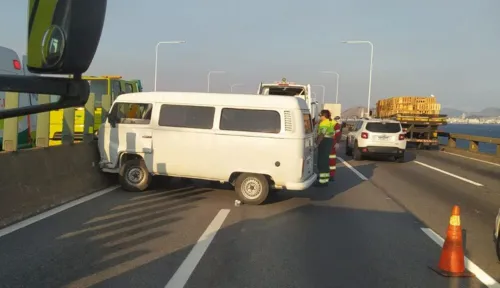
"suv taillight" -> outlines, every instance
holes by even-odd
[[[399,140],[405,140],[405,136],[407,135],[403,134],[399,134]]]
[[[369,137],[368,133],[364,132],[361,133],[361,138],[366,139],[368,139],[368,135]]]

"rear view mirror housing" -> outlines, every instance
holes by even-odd
[[[52,77],[9,75],[0,75],[0,91],[47,94],[52,95],[60,95],[59,101],[54,103],[16,108],[0,110],[0,119],[19,116],[48,111],[57,109],[82,106],[87,102],[90,90],[89,83],[81,79],[83,73],[87,71],[93,59],[101,37],[106,12],[107,0],[29,0],[27,64],[28,71],[35,74],[48,74],[69,75],[65,77]]]
[[[57,74],[69,74],[80,75],[87,71],[93,59],[99,43],[104,23],[107,1],[99,0],[29,0],[28,36],[28,70],[32,73]]]

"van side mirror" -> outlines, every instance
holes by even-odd
[[[107,118],[109,123],[112,128],[116,128],[117,119],[115,115],[111,113],[109,113]]]
[[[26,66],[29,72],[37,74],[66,74],[71,77],[54,77],[11,75],[0,75],[0,91],[47,94],[52,95],[60,95],[59,101],[53,103],[0,110],[0,119],[20,116],[64,108],[83,106],[87,102],[90,89],[88,81],[82,80],[82,74],[87,71],[93,59],[100,40],[106,12],[107,0],[29,0],[27,61]]]

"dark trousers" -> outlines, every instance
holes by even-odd
[[[322,184],[326,184],[329,182],[330,174],[330,167],[329,162],[330,158],[330,154],[333,144],[333,138],[323,138],[318,147],[318,161],[319,179],[319,183]]]

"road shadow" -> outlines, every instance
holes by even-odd
[[[304,198],[313,201],[327,201],[342,193],[367,181],[362,179],[351,171],[351,170],[339,161],[337,164],[335,181],[329,183],[328,187],[311,187],[303,191],[278,191],[271,194],[265,204],[273,204],[289,200],[295,198]],[[373,174],[377,164],[369,164],[357,166],[363,171],[362,174],[369,180],[373,175]]]
[[[153,190],[142,193],[133,193],[117,190],[112,197],[122,198],[126,196],[126,201],[120,201],[105,212],[95,215],[91,218],[79,218],[80,222],[65,226],[64,233],[54,235],[52,240],[43,240],[46,246],[32,254],[16,253],[18,258],[24,257],[24,262],[10,267],[0,259],[0,287],[62,287],[78,279],[120,266],[125,263],[141,259],[150,254],[150,250],[142,244],[164,238],[173,232],[170,227],[183,219],[183,215],[198,207],[198,202],[206,198],[205,194],[212,190],[174,183],[175,185],[168,189]],[[78,211],[69,215],[79,217]],[[20,245],[15,243],[8,243],[15,247]],[[54,233],[51,228],[47,233]],[[28,238],[20,241],[30,241]],[[30,264],[24,265],[27,260]],[[88,208],[93,209],[89,203]],[[73,218],[68,221],[75,222]],[[7,258],[12,256],[5,254]],[[127,285],[123,287],[132,287]]]
[[[399,164],[400,163],[395,161],[394,157],[390,157],[377,155],[372,155],[368,156],[363,156],[363,159],[368,160],[372,160],[380,162],[393,162],[397,164]],[[404,159],[402,163],[412,162],[412,161],[416,160],[417,155],[416,151],[410,150],[406,150],[405,152]],[[352,157],[350,156],[343,156],[348,158],[344,160],[352,159]]]
[[[428,267],[437,265],[441,248],[421,231],[421,224],[410,214],[404,212],[384,211],[383,207],[374,207],[379,211],[312,205],[304,205],[273,216],[263,218],[258,215],[249,215],[259,219],[247,219],[225,227],[218,232],[184,287],[217,287],[221,288],[248,287],[306,287],[310,288],[339,287],[420,287],[431,288],[486,287],[474,278],[454,279],[440,276]],[[114,277],[105,279],[93,287],[162,287],[169,281],[193,247],[192,245]],[[230,214],[226,222],[232,221]]]

